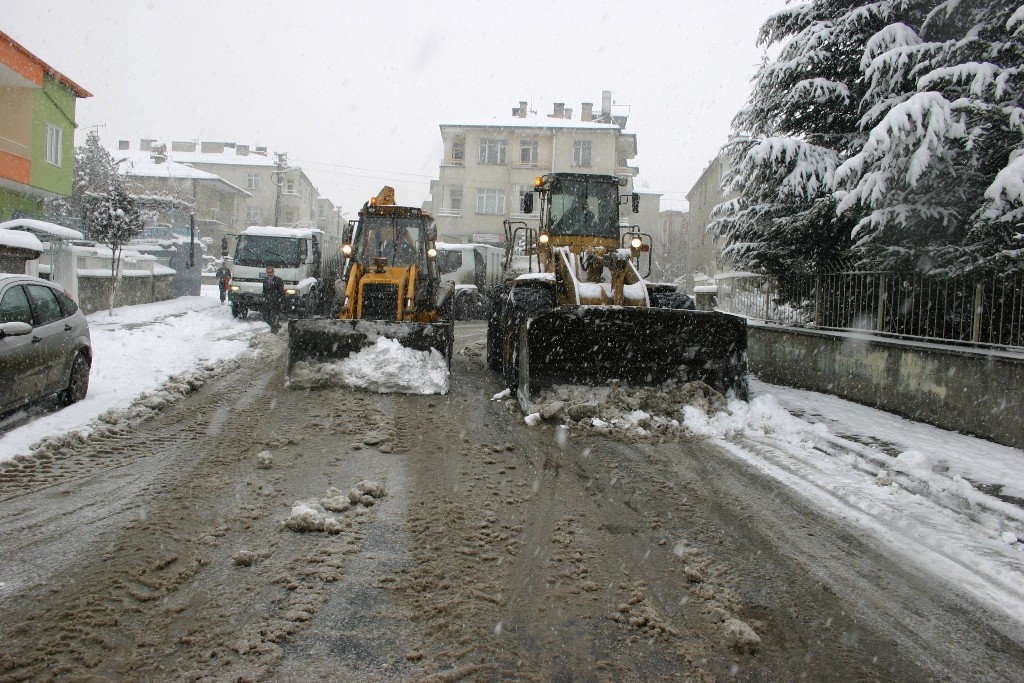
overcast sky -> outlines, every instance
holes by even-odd
[[[763,19],[786,6],[785,0],[675,0],[506,2],[405,0],[393,2],[214,0],[0,0],[0,29],[94,95],[78,103],[79,145],[88,127],[95,126],[108,147],[123,139],[196,140],[230,141],[288,152],[291,164],[301,166],[322,194],[351,214],[384,184],[395,185],[399,203],[417,205],[427,198],[441,158],[440,124],[507,116],[521,99],[541,114],[550,113],[554,102],[564,102],[578,120],[581,101],[600,107],[602,90],[611,90],[616,112],[629,114],[627,131],[637,134],[641,185],[664,193],[663,208],[685,208],[685,195],[727,138],[733,113],[744,103],[763,51],[754,42]]]

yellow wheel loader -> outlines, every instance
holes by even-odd
[[[363,206],[358,216],[345,230],[341,249],[345,260],[336,315],[332,317],[298,319],[289,321],[289,371],[297,362],[327,362],[347,358],[351,353],[374,344],[379,337],[394,339],[405,347],[422,351],[437,350],[450,365],[454,335],[450,312],[454,289],[451,283],[441,283],[437,263],[436,226],[431,216],[419,208],[395,206],[393,188],[385,187],[379,195]]]
[[[538,390],[557,384],[602,385],[615,378],[627,385],[659,385],[670,380],[686,381],[701,380],[721,392],[747,399],[746,320],[740,317],[713,311],[697,311],[691,298],[676,291],[674,286],[648,283],[640,273],[641,257],[646,256],[649,273],[651,237],[635,228],[620,229],[620,205],[630,204],[634,213],[639,211],[639,196],[618,194],[627,181],[616,176],[557,172],[536,178],[534,191],[523,195],[522,213],[534,213],[534,194],[539,195],[539,224],[535,229],[522,221],[505,221],[507,279],[493,302],[487,330],[487,362],[492,370],[502,372],[507,387],[516,394],[525,410]]]

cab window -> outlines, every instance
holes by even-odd
[[[26,294],[21,286],[16,286],[11,288],[5,293],[0,301],[0,324],[12,322],[22,322],[31,325],[33,324],[32,312]]]

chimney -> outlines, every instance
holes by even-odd
[[[201,153],[224,153],[224,143],[218,142],[201,142]]]
[[[236,147],[236,155],[241,156],[247,156],[249,153],[249,145],[238,144]]]
[[[593,104],[589,102],[581,103],[581,121],[589,122],[593,120],[592,112],[593,108]]]
[[[178,152],[196,152],[196,143],[193,141],[172,141],[171,146],[171,151]]]
[[[572,112],[573,112],[572,108],[565,108],[563,118],[571,120],[572,118]]]
[[[147,152],[151,151],[152,146],[156,139],[140,139],[140,151]]]
[[[605,122],[611,122],[611,91],[602,91],[602,100],[601,119]]]
[[[268,151],[266,146],[258,146],[253,150],[255,154],[259,155],[266,156]]]
[[[564,118],[564,112],[565,108],[564,103],[554,103],[554,107],[553,111],[552,118]]]
[[[121,151],[130,150],[130,142],[127,140],[119,140],[118,145],[118,150]]]
[[[526,118],[528,111],[528,103],[525,101],[519,101],[519,118]]]

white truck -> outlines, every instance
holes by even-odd
[[[272,226],[250,226],[235,237],[234,255],[230,262],[231,278],[228,295],[233,316],[244,318],[250,310],[261,310],[263,303],[263,283],[266,267],[274,267],[276,275],[284,281],[285,295],[281,313],[307,317],[329,314],[337,294],[336,289],[341,267],[340,241],[315,228],[291,228]],[[228,237],[222,240],[222,254],[227,257]]]
[[[442,282],[453,282],[456,286],[453,314],[454,319],[486,319],[489,308],[491,290],[502,283],[504,250],[497,246],[475,243],[446,243],[438,242],[436,246],[438,253],[438,263]]]

